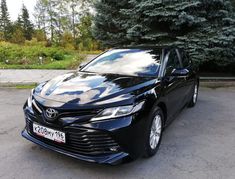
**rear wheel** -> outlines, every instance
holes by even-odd
[[[149,125],[148,124],[147,138],[145,144],[145,157],[150,157],[154,155],[155,155],[159,148],[161,142],[163,127],[164,116],[162,111],[161,108],[157,107],[153,110],[150,116],[150,121],[151,121]]]
[[[199,84],[197,81],[194,86],[193,94],[188,106],[189,107],[194,107],[196,105],[198,97],[198,94]]]

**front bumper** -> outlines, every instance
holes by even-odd
[[[42,118],[35,117],[30,115],[25,109],[26,127],[22,132],[22,136],[27,139],[43,147],[80,160],[102,164],[110,164],[114,165],[120,163],[138,158],[143,152],[144,140],[145,125],[145,121],[143,115],[135,115],[112,120],[93,122],[88,122],[67,124],[60,126],[57,125],[44,123]],[[47,127],[59,130],[65,132],[70,137],[71,132],[73,137],[74,138],[68,138],[68,144],[64,144],[64,146],[58,145],[52,141],[42,138],[36,135],[32,131],[32,123],[35,122]],[[89,144],[89,146],[92,150],[96,148],[96,140],[102,143],[108,144],[112,143],[112,145],[118,146],[118,150],[111,152],[107,152],[109,149],[108,145],[103,146],[97,150],[99,150],[100,153],[87,153],[90,149],[85,148],[86,153],[83,153],[79,150],[84,147],[83,145]],[[100,152],[104,147],[104,152]]]
[[[88,162],[103,164],[109,164],[113,165],[121,163],[124,159],[128,157],[128,154],[123,152],[118,153],[114,154],[107,155],[101,156],[96,156],[90,157],[92,156],[86,156],[73,153],[47,144],[33,137],[28,133],[26,129],[25,128],[22,132],[22,136],[30,141],[43,147],[68,156],[81,160]]]

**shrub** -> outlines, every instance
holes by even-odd
[[[27,41],[25,46],[21,45],[18,45],[5,42],[0,42],[0,62],[8,63],[13,64],[21,64],[26,62],[27,60],[27,64],[37,64],[39,61],[39,57],[43,57],[44,62],[56,60],[57,61],[64,60],[66,55],[71,54],[71,52],[70,52],[58,47],[45,47],[42,42],[38,44],[34,42],[36,41],[34,40],[30,41]]]

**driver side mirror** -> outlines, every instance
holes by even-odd
[[[189,72],[189,70],[185,69],[174,69],[171,74],[171,76],[178,77],[183,77],[188,76]]]

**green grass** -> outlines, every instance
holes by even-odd
[[[36,87],[37,86],[36,82],[35,84],[4,84],[2,85],[1,83],[0,88],[18,89],[32,89]]]
[[[81,51],[81,55],[82,54],[88,55],[86,54],[93,55],[98,55],[102,53],[104,51],[98,50],[94,50],[96,51]]]
[[[72,54],[74,55],[66,55],[64,60],[56,61],[48,61],[41,65],[42,64],[6,64],[2,62],[0,62],[0,69],[58,69],[62,70],[69,69],[77,69],[79,65],[84,59],[85,58],[76,54]]]
[[[12,86],[12,88],[21,89],[32,89],[36,87],[38,85],[36,84],[30,84],[28,85],[20,85]]]

